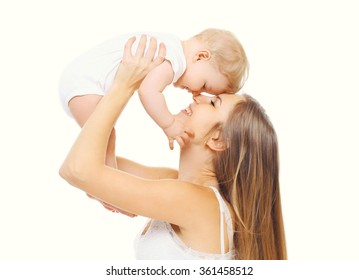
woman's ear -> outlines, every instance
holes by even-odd
[[[206,143],[206,144],[211,150],[216,151],[218,152],[223,151],[229,147],[229,143],[228,140],[223,139],[223,138],[219,130],[216,130],[208,140]]]
[[[205,61],[210,59],[211,57],[211,53],[210,51],[206,49],[201,49],[203,50],[199,50],[196,54],[195,57],[195,61],[199,61],[200,60]]]

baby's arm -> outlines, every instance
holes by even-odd
[[[157,124],[162,128],[169,139],[170,147],[173,150],[173,141],[176,140],[180,146],[183,146],[189,139],[184,127],[182,123],[176,119],[170,112],[165,101],[162,91],[169,85],[172,83],[174,74],[170,61],[164,61],[163,63],[152,70],[145,78],[141,84],[139,91],[140,99],[146,111]]]
[[[155,68],[146,76],[141,85],[138,91],[139,93],[140,99],[146,111],[157,124],[163,129],[167,128],[173,123],[174,117],[169,111],[162,92],[168,85],[172,82],[174,74],[170,62],[166,61],[160,65]]]

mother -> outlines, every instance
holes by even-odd
[[[145,53],[146,39],[142,38],[135,55],[131,55],[132,38],[126,45],[124,57],[110,91],[103,98],[85,125],[60,169],[60,175],[72,185],[79,188],[109,205],[119,208],[134,214],[150,217],[150,222],[136,241],[136,257],[144,259],[286,259],[286,250],[279,189],[279,169],[277,141],[275,132],[268,118],[258,103],[248,95],[223,94],[217,97],[196,96],[193,103],[176,116],[195,132],[190,141],[181,151],[178,171],[162,168],[146,167],[122,158],[118,158],[118,170],[104,165],[108,139],[117,119],[142,80],[149,71],[163,61],[164,47],[160,47],[159,56],[153,61],[157,43],[152,38],[149,50]]]

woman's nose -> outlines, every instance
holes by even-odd
[[[193,100],[197,103],[205,103],[208,101],[206,100],[210,98],[209,97],[199,94],[195,95],[193,95]]]
[[[192,92],[192,97],[195,103],[199,103],[200,99],[199,101],[200,95],[198,94],[194,94],[196,93]]]
[[[198,95],[193,94],[193,99],[195,102],[196,103],[200,103],[201,101],[201,95],[197,94]]]

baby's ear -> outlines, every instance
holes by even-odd
[[[201,49],[203,50],[199,50],[196,54],[195,59],[196,61],[201,60],[209,60],[211,57],[211,53],[210,51],[206,49]]]
[[[216,130],[208,140],[206,143],[206,144],[211,150],[216,151],[218,152],[223,151],[229,147],[229,143],[228,140],[223,139],[223,138],[220,131],[218,130]]]

